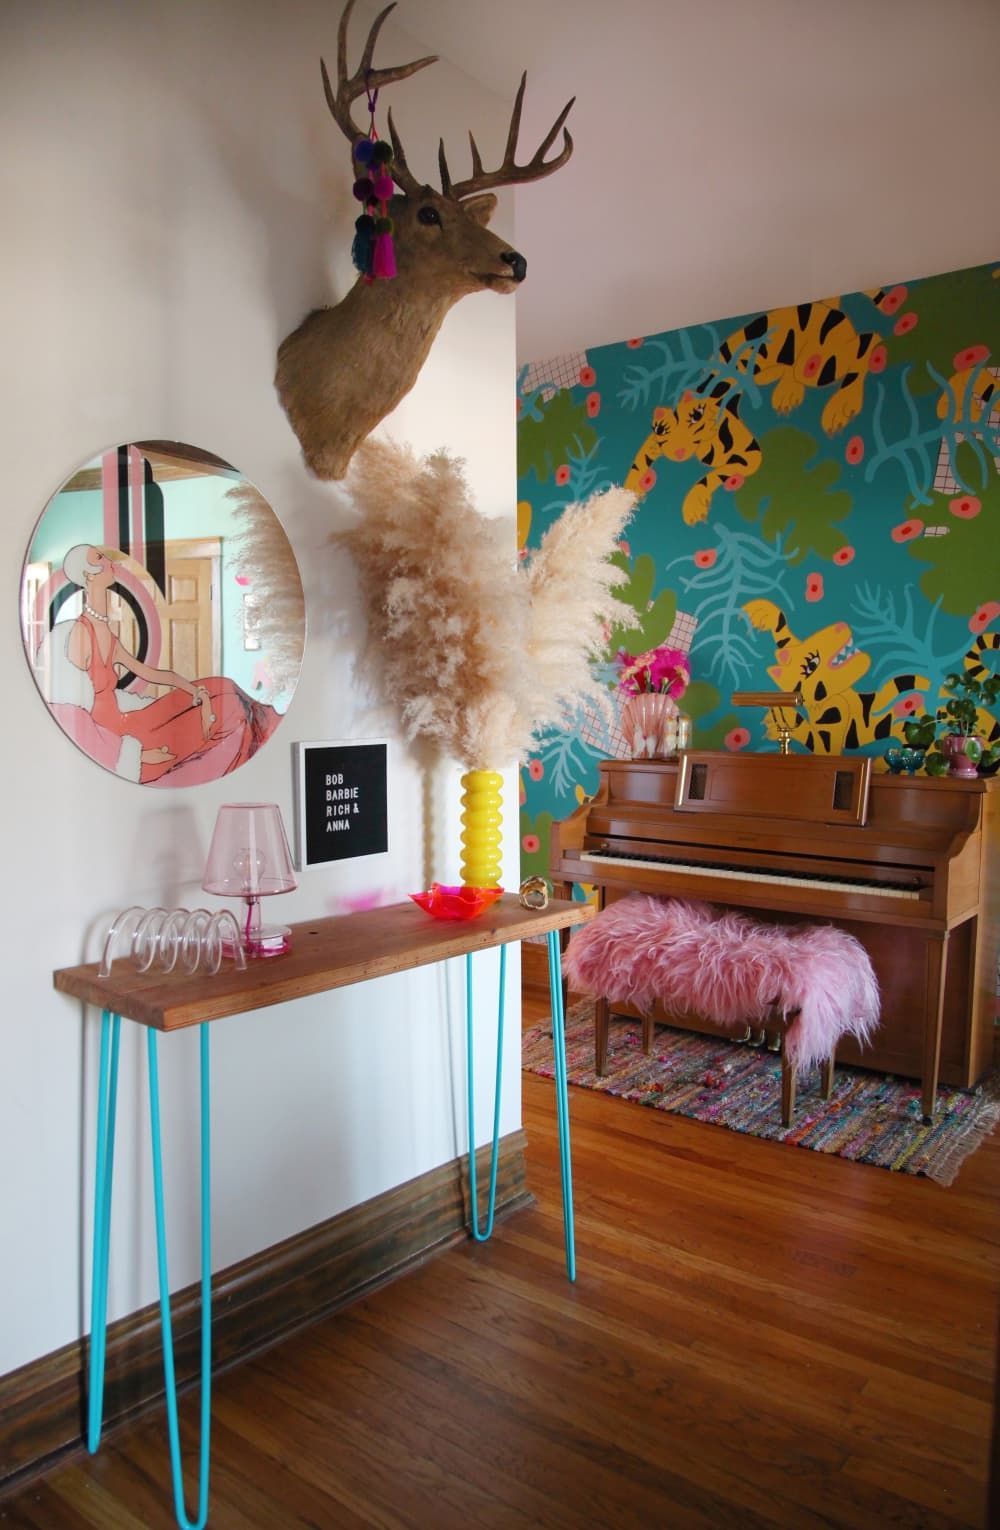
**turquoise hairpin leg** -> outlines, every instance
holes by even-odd
[[[201,1121],[201,1395],[199,1487],[198,1518],[192,1523],[186,1518],[179,1433],[164,1206],[156,1029],[148,1028],[148,1058],[155,1213],[162,1338],[172,1482],[176,1520],[183,1530],[203,1530],[208,1516],[211,1384],[210,1111],[209,1026],[203,1022],[200,1027]]]
[[[98,1079],[98,1111],[96,1145],[95,1188],[88,1399],[88,1449],[93,1455],[99,1447],[103,1418],[103,1400],[106,1346],[107,1294],[120,1033],[121,1017],[106,1010],[102,1014],[101,1039]]]
[[[472,982],[472,953],[466,954],[467,1091],[469,1146],[470,1228],[474,1240],[482,1242],[487,1241],[492,1234],[494,1222],[497,1179],[502,1073],[502,1062],[506,975],[506,945],[500,945],[498,1019],[494,1115],[486,1228],[480,1231],[476,1160],[474,1106],[474,1036]]]
[[[572,1183],[564,1012],[560,952],[558,931],[552,930],[547,935],[553,1036],[554,1063],[562,1188],[565,1252],[568,1278],[572,1281],[576,1279],[575,1238],[572,1193]]]

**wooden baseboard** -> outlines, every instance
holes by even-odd
[[[213,1373],[226,1369],[464,1239],[468,1234],[468,1175],[464,1156],[252,1256],[213,1276]],[[87,1340],[81,1339],[0,1378],[0,1486],[10,1489],[69,1449],[80,1448],[85,1431]],[[164,1396],[158,1303],[108,1325],[104,1414],[107,1428],[148,1408]],[[199,1285],[175,1293],[171,1302],[178,1387],[192,1383],[198,1375],[200,1332]],[[525,1135],[520,1129],[500,1141],[496,1209],[498,1219],[533,1203],[525,1181]],[[480,1188],[489,1182],[489,1147],[476,1153]]]

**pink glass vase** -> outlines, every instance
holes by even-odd
[[[972,779],[977,777],[977,767],[983,752],[983,739],[977,735],[945,734],[939,741],[939,748],[949,761],[949,774],[954,777]]]
[[[620,710],[620,724],[632,759],[661,758],[677,752],[676,734],[677,704],[667,693],[645,692],[625,698]]]

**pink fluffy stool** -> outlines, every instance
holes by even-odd
[[[570,987],[595,995],[595,1071],[602,1076],[606,1071],[607,1036],[612,1005],[627,1003],[643,1015],[643,1046],[648,1053],[652,1043],[654,1002],[677,1016],[696,1015],[726,1027],[781,1023],[782,1122],[789,1125],[794,1111],[798,1069],[820,1064],[823,1098],[832,1092],[836,1043],[848,1033],[864,1044],[879,1020],[879,988],[866,950],[854,936],[832,925],[767,925],[733,910],[719,910],[705,903],[633,894],[610,905],[573,935],[562,964]]]

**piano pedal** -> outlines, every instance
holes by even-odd
[[[781,1052],[781,1037],[780,1033],[775,1033],[766,1033],[767,1046],[767,1050],[776,1054]]]
[[[744,1043],[753,1047],[759,1047],[763,1045],[765,1040],[765,1031],[761,1028],[754,1028],[748,1024],[746,1036],[743,1039]]]

